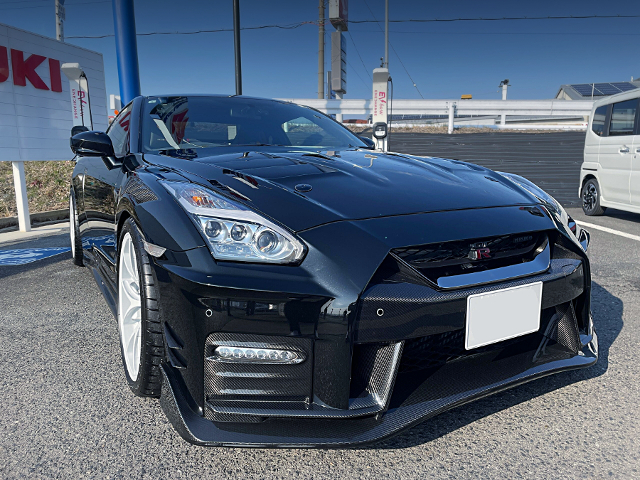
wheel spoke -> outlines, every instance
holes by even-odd
[[[123,319],[123,325],[126,327],[135,325],[140,323],[141,319],[141,305],[134,305],[124,314]]]
[[[134,302],[139,302],[140,300],[139,287],[137,283],[130,281],[125,280],[121,281],[121,287],[122,287],[121,291],[127,296],[129,301]]]
[[[140,291],[140,279],[138,272],[136,257],[136,250],[130,233],[126,233],[122,240],[118,269],[118,322],[125,365],[130,378],[134,380],[137,379],[140,362],[140,354],[142,319],[142,309]]]
[[[134,344],[135,340],[140,334],[141,328],[140,323],[137,323],[128,328],[129,332],[124,334],[126,335],[125,342],[127,346],[128,347]]]

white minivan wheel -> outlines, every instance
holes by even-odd
[[[598,216],[604,214],[605,208],[600,205],[600,198],[601,196],[599,184],[593,177],[587,181],[583,186],[581,196],[583,212],[589,216]]]

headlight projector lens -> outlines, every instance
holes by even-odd
[[[240,241],[244,239],[246,237],[247,233],[247,227],[241,224],[234,224],[231,230],[231,235],[232,239],[236,241]]]
[[[258,248],[261,252],[266,253],[273,251],[277,247],[278,243],[278,239],[275,233],[267,230],[262,232],[259,236],[257,240],[257,244]]]
[[[217,237],[222,233],[223,227],[220,222],[214,221],[215,220],[210,220],[206,222],[205,232],[208,236],[213,238]]]

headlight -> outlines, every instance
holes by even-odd
[[[569,225],[569,216],[565,210],[559,202],[546,192],[533,183],[523,177],[513,174],[498,172],[499,174],[515,183],[530,193],[541,201],[551,212],[556,214],[564,225]]]
[[[221,260],[286,264],[299,262],[303,257],[305,252],[305,246],[290,233],[242,205],[227,199],[204,187],[186,182],[162,181],[160,182],[187,212],[191,215],[210,248],[214,258]]]

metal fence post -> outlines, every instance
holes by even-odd
[[[337,122],[342,123],[343,121],[343,114],[341,113],[337,113],[336,116],[336,120]],[[344,95],[340,92],[336,92],[335,95],[336,95],[336,99],[342,100],[343,96]],[[338,111],[342,112],[343,107],[342,106],[342,102],[340,102],[340,110]]]
[[[451,102],[448,106],[449,111],[448,114],[449,115],[448,122],[448,134],[452,134],[454,130],[454,123],[455,107],[455,103]]]
[[[16,195],[16,202],[18,214],[19,228],[20,232],[29,232],[31,228],[29,209],[28,202],[24,165],[24,161],[12,161],[15,193]]]

